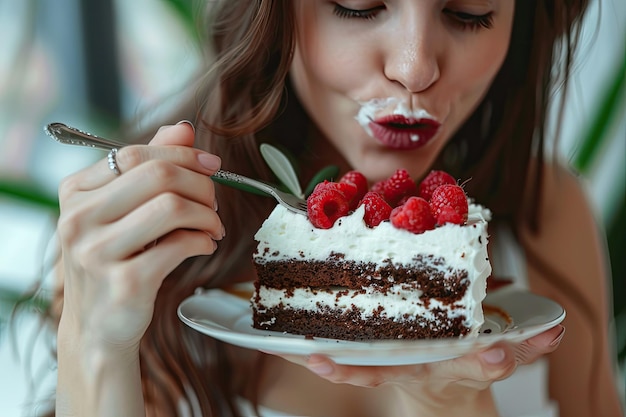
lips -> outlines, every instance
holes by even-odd
[[[441,125],[435,120],[428,118],[410,118],[400,115],[390,115],[371,121],[368,126],[374,138],[384,145],[390,148],[400,150],[408,150],[420,148],[431,141],[438,131]]]

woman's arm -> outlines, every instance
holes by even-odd
[[[105,349],[87,340],[81,340],[76,337],[77,332],[71,329],[72,325],[64,319],[60,322],[57,342],[58,350],[58,369],[56,409],[56,416],[84,416],[88,415],[116,417],[122,415],[136,417],[145,415],[139,363],[138,348],[113,349]]]
[[[564,306],[567,316],[563,324],[566,328],[565,336],[558,350],[550,356],[550,395],[558,401],[562,416],[623,416],[616,388],[613,338],[610,334],[610,295],[607,285],[607,261],[604,242],[581,181],[565,169],[557,167],[545,167],[543,198],[540,214],[540,232],[535,235],[526,230],[521,230],[521,237],[528,254],[528,269],[531,288],[535,291],[556,300]]]

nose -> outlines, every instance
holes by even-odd
[[[430,35],[426,33],[426,26],[422,30],[416,29],[409,31],[405,31],[403,38],[396,38],[389,46],[384,65],[384,71],[386,78],[393,82],[398,83],[411,93],[418,93],[427,89],[437,81],[440,77],[440,63],[436,51],[436,40]]]

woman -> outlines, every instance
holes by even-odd
[[[60,188],[59,236],[62,249],[60,300],[52,314],[58,316],[58,362],[57,415],[165,415],[247,415],[244,406],[251,402],[290,415],[421,415],[470,416],[511,415],[510,403],[497,403],[490,387],[546,354],[549,362],[549,394],[564,416],[618,416],[619,402],[612,379],[607,327],[608,315],[603,259],[593,218],[577,180],[564,169],[544,158],[544,127],[549,94],[556,81],[551,70],[554,56],[563,57],[562,69],[569,69],[572,38],[586,2],[430,0],[371,1],[275,0],[254,2],[229,0],[214,6],[210,45],[216,60],[205,79],[197,111],[197,132],[188,122],[161,128],[147,146],[126,147],[116,157],[117,176],[104,160],[66,179]],[[213,184],[209,177],[219,166],[253,177],[272,180],[257,150],[260,142],[275,142],[295,154],[305,180],[328,163],[363,172],[373,183],[403,166],[417,179],[436,166],[468,181],[466,191],[494,211],[494,241],[513,236],[508,247],[528,273],[521,277],[533,291],[558,301],[569,312],[564,327],[557,326],[517,346],[501,343],[469,356],[432,364],[398,367],[340,366],[321,356],[282,358],[225,345],[183,326],[176,317],[176,307],[198,287],[217,287],[254,279],[250,261],[254,243],[252,237],[274,202]],[[428,116],[438,132],[425,140],[408,142],[392,134],[367,131],[356,118],[367,103],[384,103],[375,112],[382,117],[394,109]],[[531,412],[552,415],[557,406],[540,404]],[[554,54],[554,45],[564,37],[565,54]],[[574,227],[580,239],[566,238]]]

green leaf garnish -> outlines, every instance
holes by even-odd
[[[297,175],[290,161],[283,153],[273,146],[268,144],[260,144],[260,151],[264,159],[272,171],[276,176],[292,194],[301,198],[304,198]]]

